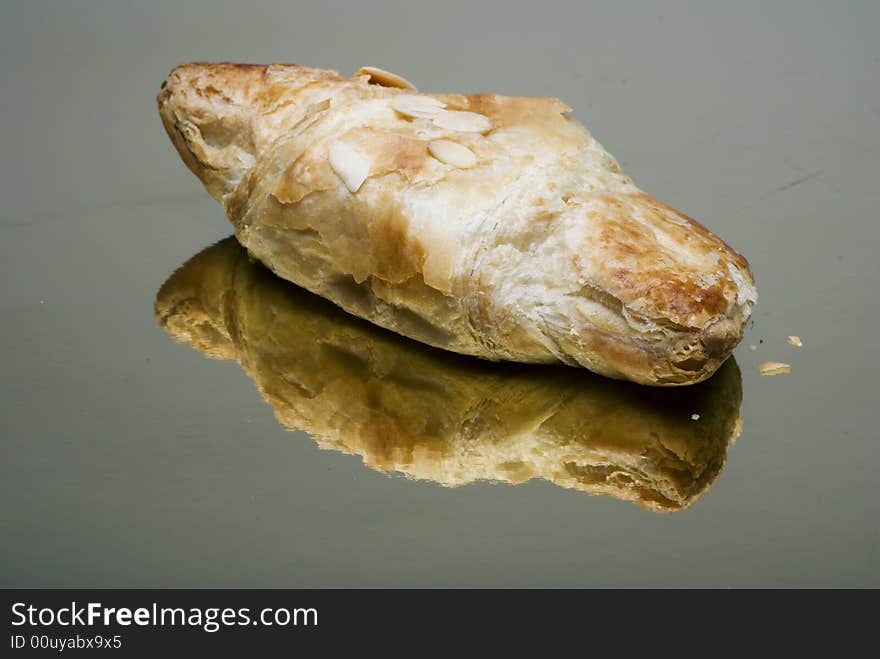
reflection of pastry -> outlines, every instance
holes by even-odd
[[[708,487],[722,467],[728,443],[740,432],[741,381],[733,358],[711,380],[685,389],[663,390],[607,380],[581,370],[563,367],[488,363],[422,346],[345,314],[327,302],[281,280],[248,259],[244,250],[230,238],[196,255],[167,280],[157,295],[156,313],[166,331],[212,357],[237,360],[254,381],[282,425],[311,433],[322,447],[361,455],[367,466],[382,471],[396,471],[451,486],[484,479],[517,483],[539,476],[567,488],[631,500],[653,510],[668,511],[686,507]]]
[[[494,360],[579,364],[604,375],[655,385],[691,384],[712,375],[739,341],[756,295],[747,261],[695,221],[638,190],[620,170],[613,158],[568,114],[569,108],[559,100],[494,95],[418,94],[404,80],[377,70],[364,70],[348,81],[332,71],[285,65],[186,64],[172,71],[157,97],[164,126],[186,164],[225,207],[238,239],[251,255],[280,275],[379,325],[434,346]]]

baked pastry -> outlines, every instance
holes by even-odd
[[[604,375],[654,385],[692,384],[711,376],[739,341],[757,296],[746,260],[700,224],[637,189],[612,158],[557,99],[507,97],[494,94],[418,94],[406,80],[370,67],[345,80],[333,71],[278,64],[262,66],[223,64],[184,64],[170,73],[157,98],[163,124],[185,163],[224,206],[240,243],[275,273],[376,324],[431,345],[492,360],[577,364]]]
[[[710,486],[722,468],[728,445],[740,432],[741,380],[733,358],[709,381],[683,389],[658,389],[611,381],[580,370],[562,367],[490,363],[437,350],[403,338],[347,314],[322,299],[277,278],[254,262],[231,237],[193,257],[167,280],[156,297],[156,314],[167,333],[214,358],[236,360],[254,381],[284,427],[309,432],[322,448],[360,455],[368,467],[453,486],[480,480],[517,483],[543,477],[562,487],[629,500],[654,511],[674,511],[688,506]]]

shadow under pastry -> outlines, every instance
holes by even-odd
[[[155,312],[163,328],[177,340],[190,345],[212,358],[238,361],[285,428],[307,431],[322,448],[360,455],[367,467],[453,487],[476,481],[519,483],[540,477],[564,488],[628,500],[659,513],[688,507],[711,486],[723,467],[728,446],[741,432],[741,373],[732,356],[710,380],[683,389],[657,389],[607,379],[573,367],[491,363],[424,346],[347,314],[329,302],[280,279],[250,259],[234,238],[227,238],[192,257],[165,282],[157,294]]]

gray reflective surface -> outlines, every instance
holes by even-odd
[[[880,177],[880,50],[874,35],[880,16],[876,3],[844,3],[833,10],[805,3],[627,6],[622,3],[367,3],[146,3],[17,3],[0,10],[2,177],[0,261],[3,337],[0,586],[880,585],[876,353]],[[170,67],[188,59],[299,62],[352,72],[365,63],[386,66],[426,89],[561,96],[644,189],[699,219],[748,257],[761,292],[753,327],[735,354],[741,373],[743,435],[727,450],[724,469],[691,507],[660,516],[611,496],[592,496],[538,477],[518,485],[473,482],[454,488],[366,469],[360,457],[322,449],[304,432],[284,430],[248,375],[233,361],[213,361],[169,337],[152,314],[157,290],[177,267],[230,232],[222,211],[180,163],[160,125],[152,97]],[[756,369],[765,359],[790,362],[793,373],[766,379]],[[791,333],[804,339],[800,350],[785,343]]]

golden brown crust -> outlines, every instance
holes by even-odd
[[[453,486],[480,480],[518,483],[541,477],[562,487],[629,500],[656,512],[675,511],[690,505],[708,489],[722,468],[728,444],[739,433],[741,394],[740,372],[732,359],[708,382],[681,390],[659,390],[612,382],[575,369],[487,363],[438,351],[401,338],[344,313],[323,300],[278,279],[248,259],[245,251],[230,238],[193,257],[168,279],[157,294],[156,313],[166,331],[210,356],[238,360],[285,427],[308,431],[322,447],[360,455],[367,466]]]
[[[386,74],[341,79],[335,72],[289,65],[253,66],[190,64],[174,70],[159,95],[160,115],[183,159],[224,206],[244,247],[276,273],[379,325],[436,346],[489,359],[581,365],[608,376],[657,385],[693,384],[712,375],[740,339],[756,298],[752,275],[744,258],[694,220],[638,190],[588,132],[568,115],[570,108],[557,99],[512,98],[493,94],[417,94],[413,90],[378,84]],[[452,162],[443,161],[431,144],[453,141]]]
[[[293,65],[264,65],[193,62],[176,67],[162,84],[157,100],[164,127],[188,168],[201,180],[215,199],[221,200],[250,168],[256,155],[274,139],[274,133],[284,130],[287,122],[294,123],[301,113],[296,111],[296,98],[309,86],[340,79],[336,72]]]

